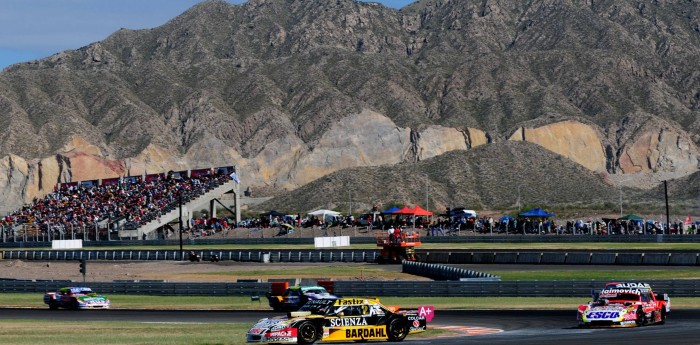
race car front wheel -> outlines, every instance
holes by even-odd
[[[312,322],[308,321],[304,321],[298,325],[297,330],[297,336],[299,344],[313,344],[319,337],[319,332],[316,326]]]
[[[388,336],[388,340],[394,342],[399,342],[404,340],[408,333],[408,327],[405,321],[398,318],[394,318],[389,324],[387,328]]]
[[[639,307],[636,312],[636,322],[637,326],[643,326],[647,323],[646,316],[642,308],[643,307]]]

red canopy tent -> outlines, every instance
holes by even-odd
[[[416,216],[432,216],[433,214],[432,212],[424,209],[418,205],[417,205],[413,208],[413,212],[412,214]]]
[[[414,215],[414,210],[406,206],[405,206],[399,210],[392,213],[392,214],[397,215]]]

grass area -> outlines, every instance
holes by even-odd
[[[519,271],[509,271],[487,270],[488,273],[500,276],[502,280],[636,280],[669,279],[700,279],[700,270],[696,269],[662,270],[664,269],[648,270],[615,270],[607,271],[603,269],[599,270],[578,270],[574,271],[563,269],[559,270],[549,270],[529,271],[525,270]]]
[[[274,267],[249,270],[237,270],[213,272],[191,273],[184,273],[177,276],[186,280],[198,281],[205,277],[207,281],[216,280],[216,277],[221,277],[219,281],[231,281],[231,276],[239,279],[304,278],[327,278],[337,280],[355,280],[359,279],[376,280],[385,280],[406,279],[407,275],[398,270],[387,270],[385,266],[378,265],[370,266],[352,266],[330,265],[311,268],[307,267],[294,267],[284,268]],[[568,270],[564,267],[547,270],[498,270],[499,265],[493,265],[493,270],[488,266],[482,266],[477,270],[500,276],[502,280],[640,280],[671,279],[700,279],[700,269],[641,269],[637,270],[611,269]]]
[[[42,322],[39,328],[36,320],[4,320],[0,325],[0,336],[3,344],[49,344],[53,345],[64,344],[245,344],[245,333],[251,325],[234,323],[216,323],[187,325],[179,324],[139,323],[135,322],[78,322],[62,321]]]
[[[233,276],[239,279],[249,279],[262,278],[266,279],[277,278],[327,278],[339,280],[370,280],[377,279],[381,280],[406,279],[407,275],[402,273],[400,269],[394,270],[385,270],[384,266],[376,265],[349,266],[335,265],[331,264],[325,265],[318,265],[312,268],[307,266],[301,267],[290,266],[289,268],[279,268],[279,266],[272,266],[269,268],[261,267],[258,269],[250,269],[240,270],[234,269],[230,271],[220,272],[186,273],[181,276],[203,276],[212,277],[214,276],[229,277]],[[228,281],[231,279],[224,279],[221,281]]]
[[[194,345],[203,344],[245,344],[245,334],[255,320],[251,320],[251,324],[235,323],[195,323],[191,324],[171,323],[107,322],[80,322],[62,321],[42,322],[39,328],[36,320],[4,320],[0,325],[0,336],[3,344],[57,345],[64,344],[70,345],[77,344],[170,344],[174,345],[181,344]],[[408,339],[417,339],[448,335],[453,332],[429,328],[426,332],[410,335]]]
[[[393,306],[398,306],[402,309],[413,309],[423,305],[434,305],[437,310],[488,309],[574,309],[577,305],[588,301],[588,297],[423,297],[380,297],[382,304]],[[260,302],[252,302],[249,296],[157,296],[109,295],[113,308],[122,309],[182,309],[243,310],[269,310],[267,303],[263,295]],[[42,299],[43,295],[35,293],[0,293],[0,307],[16,307],[47,308]],[[687,298],[683,297],[675,298],[671,296],[673,308],[700,308],[700,298]]]

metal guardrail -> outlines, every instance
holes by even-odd
[[[448,264],[544,264],[589,265],[613,265],[700,266],[700,251],[647,252],[581,251],[521,251],[517,252],[495,251],[432,250],[428,251],[416,251],[417,262]],[[377,250],[353,249],[295,250],[222,250],[213,249],[194,251],[205,261],[209,261],[214,253],[223,261],[259,262],[375,262],[379,254]],[[45,261],[86,259],[91,260],[134,261],[173,260],[177,261],[188,258],[189,250],[182,253],[178,250],[23,250],[0,251],[0,257],[7,259],[36,260]]]
[[[469,264],[551,264],[574,265],[648,265],[663,266],[667,265],[676,266],[700,266],[700,251],[647,252],[583,251],[526,251],[514,252],[492,251],[432,251],[416,253],[417,261],[430,263]]]
[[[258,262],[375,262],[379,255],[378,251],[356,250],[320,250],[286,251],[233,250],[198,250],[194,252],[199,255],[202,261],[210,261],[213,255],[217,255],[220,261]],[[135,261],[174,260],[174,261],[187,260],[190,251],[168,250],[9,250],[0,253],[6,259],[32,260],[47,261],[78,260]]]
[[[461,281],[335,281],[335,292],[342,296],[415,297],[527,297],[589,297],[592,290],[601,289],[607,281],[601,280],[589,280],[583,281],[568,280],[564,281],[481,281],[477,282]],[[139,295],[210,296],[261,296],[270,289],[270,283],[207,283],[163,282],[121,282],[95,282],[86,284],[99,293],[110,294]],[[700,293],[700,279],[680,279],[676,280],[650,280],[645,282],[650,284],[656,292],[667,293],[672,297],[697,297]],[[80,283],[73,283],[65,281],[0,281],[0,291],[7,292],[41,293],[72,285],[84,285]]]

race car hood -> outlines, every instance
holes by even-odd
[[[79,303],[87,305],[96,305],[107,304],[110,302],[109,301],[105,296],[101,296],[97,295],[99,296],[78,296],[77,299]]]
[[[276,317],[274,318],[268,318],[259,320],[247,333],[246,337],[248,342],[277,343],[297,343],[297,329],[289,327],[292,321],[294,321],[286,317]]]
[[[621,304],[619,305],[597,306],[592,306],[585,310],[582,317],[584,321],[604,321],[619,322],[623,320],[625,316],[631,309],[630,307]]]
[[[290,319],[284,316],[279,317],[260,319],[251,329],[248,333],[260,333],[269,330],[281,329],[285,327],[290,323]]]

